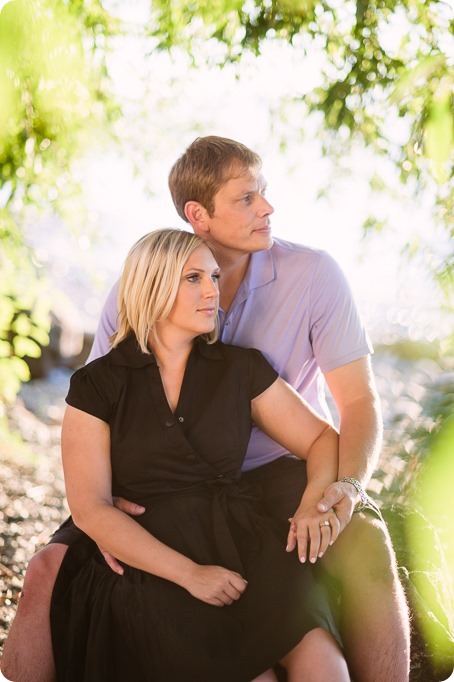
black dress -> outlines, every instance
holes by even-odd
[[[200,564],[223,566],[240,573],[249,582],[246,591],[236,603],[219,608],[202,602],[172,582],[126,565],[123,577],[111,572],[93,542],[83,535],[69,547],[59,573],[52,598],[51,623],[58,682],[124,682],[248,682],[287,654],[311,628],[322,627],[336,633],[322,587],[316,583],[311,565],[300,565],[296,553],[285,553],[286,534],[263,511],[258,490],[242,479],[240,472],[252,427],[250,401],[273,383],[278,376],[259,351],[197,341],[190,355],[175,414],[169,409],[155,358],[141,352],[132,336],[108,354],[74,373],[66,402],[110,424],[113,494],[146,506],[146,513],[135,519],[158,539]]]

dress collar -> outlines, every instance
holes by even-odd
[[[118,344],[118,346],[112,349],[109,354],[111,363],[115,365],[125,366],[133,368],[140,368],[149,365],[157,365],[156,359],[153,353],[147,354],[142,352],[134,334],[132,334]],[[208,344],[199,337],[196,339],[192,353],[197,353],[206,358],[214,360],[220,360],[224,359],[224,354],[222,350],[223,343],[218,341],[214,344]]]

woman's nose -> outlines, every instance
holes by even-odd
[[[205,287],[204,293],[205,297],[210,298],[215,298],[219,297],[219,289],[216,281],[215,283],[210,277]]]

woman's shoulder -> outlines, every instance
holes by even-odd
[[[247,373],[260,370],[266,371],[270,368],[274,374],[275,371],[270,362],[262,352],[262,351],[254,347],[243,347],[235,345],[226,344],[219,340],[211,346],[212,352],[218,354],[231,365],[236,366],[238,370]]]
[[[89,362],[75,371],[71,378],[71,388],[81,387],[85,385],[90,384],[99,388],[104,387],[110,390],[121,381],[124,374],[124,369],[120,366],[112,362],[112,350],[105,355],[97,358]]]
[[[262,355],[261,351],[259,349],[252,347],[243,347],[235,345],[225,343],[219,340],[211,346],[215,352],[221,354],[224,358],[229,359],[241,359],[248,360],[251,356]]]

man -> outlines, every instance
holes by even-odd
[[[169,176],[170,191],[179,215],[190,224],[194,232],[214,245],[221,270],[220,322],[223,342],[259,348],[279,373],[322,415],[328,415],[322,385],[327,382],[340,416],[339,481],[327,489],[319,508],[334,508],[342,533],[322,559],[323,568],[338,586],[341,599],[341,629],[353,678],[361,682],[406,682],[409,672],[409,626],[406,602],[397,575],[395,559],[385,524],[370,508],[352,515],[355,507],[368,503],[363,490],[374,470],[380,450],[382,431],[380,411],[370,361],[371,348],[346,281],[336,264],[326,253],[271,238],[270,217],[274,210],[266,199],[260,157],[243,145],[221,137],[198,138],[176,162]],[[26,576],[23,596],[5,648],[2,671],[15,682],[50,682],[54,679],[48,618],[49,602],[55,577],[70,540],[58,531],[53,542],[33,558]],[[261,486],[268,509],[282,522],[295,512],[305,480],[305,467],[258,430],[254,428],[245,465],[248,478]],[[116,325],[116,295],[115,288],[107,300],[89,360],[108,351],[108,339]],[[125,501],[117,503],[131,515],[144,510]],[[111,556],[105,559],[119,574],[123,571]],[[301,561],[318,559],[301,552]]]

